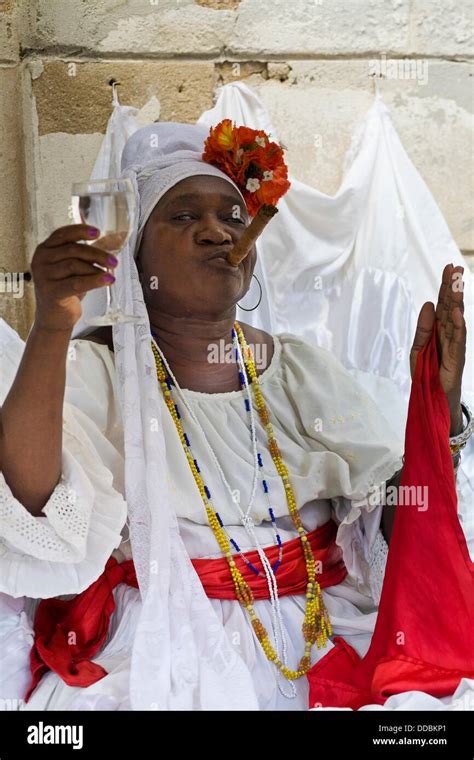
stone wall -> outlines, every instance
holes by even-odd
[[[0,0],[0,240],[0,272],[19,272],[26,268],[37,243],[58,226],[66,223],[71,181],[88,178],[111,108],[110,78],[118,79],[121,103],[142,107],[155,96],[161,104],[160,119],[192,122],[211,105],[218,85],[243,79],[262,97],[285,147],[291,174],[325,192],[333,193],[340,183],[344,156],[353,131],[373,101],[374,73],[381,74],[380,88],[405,148],[432,191],[467,262],[474,268],[474,224],[472,218],[472,0],[211,0]],[[0,292],[0,313],[25,337],[34,309],[31,284],[24,283],[24,293]]]

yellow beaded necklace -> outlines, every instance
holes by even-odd
[[[322,597],[320,586],[316,579],[316,568],[314,558],[297,507],[287,468],[284,463],[271,425],[268,412],[259,384],[252,350],[247,344],[239,323],[235,320],[234,328],[238,337],[247,371],[250,378],[260,419],[267,432],[269,450],[276,468],[283,482],[290,514],[300,539],[306,564],[308,579],[306,590],[306,607],[302,630],[305,643],[304,653],[296,670],[291,670],[281,661],[270,640],[267,631],[257,615],[253,606],[254,597],[250,587],[243,577],[234,560],[229,541],[206,494],[205,485],[188,448],[186,437],[168,386],[163,362],[153,340],[152,347],[155,359],[158,379],[162,388],[166,403],[173,419],[194,478],[204,503],[209,524],[228,563],[235,589],[237,599],[247,611],[256,635],[268,660],[274,663],[286,678],[291,681],[299,678],[306,674],[311,667],[311,650],[314,643],[320,648],[324,646],[332,632],[329,616]]]

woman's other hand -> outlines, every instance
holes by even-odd
[[[464,317],[463,286],[462,275],[464,270],[462,266],[447,264],[444,269],[436,306],[431,302],[425,302],[420,311],[414,340],[410,355],[410,367],[412,379],[414,375],[418,353],[430,339],[435,319],[437,323],[437,341],[440,382],[448,401],[451,418],[451,426],[450,435],[456,435],[462,429],[461,390],[466,348],[466,325]]]

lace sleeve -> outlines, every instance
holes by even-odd
[[[73,562],[82,560],[85,555],[85,546],[89,523],[90,505],[84,498],[77,500],[77,494],[62,477],[43,510],[46,519],[41,515],[37,517],[31,515],[13,495],[2,473],[0,473],[0,527],[1,541],[12,549],[39,559],[55,562]]]
[[[45,598],[82,592],[99,576],[112,552],[120,545],[127,514],[127,505],[123,495],[123,456],[118,443],[120,432],[113,405],[114,392],[107,386],[104,367],[98,362],[97,349],[80,346],[81,362],[74,365],[69,375],[69,396],[83,407],[64,402],[62,469],[61,478],[39,516],[31,515],[13,494],[2,473],[0,473],[0,591],[15,597]]]
[[[79,593],[86,588],[99,576],[112,552],[122,542],[121,532],[126,520],[127,506],[122,494],[114,489],[112,473],[96,458],[94,446],[89,449],[69,438],[63,452],[63,475],[39,516],[32,516],[13,495],[4,477],[0,473],[0,591],[16,597],[25,595],[34,598],[45,598],[66,594]]]
[[[380,483],[371,482],[369,493],[366,498],[357,500],[349,499],[345,497],[338,497],[332,500],[334,516],[338,526],[336,542],[342,548],[344,561],[350,575],[361,592],[371,596],[377,604],[379,603],[384,577],[388,546],[380,529],[384,497],[385,480]],[[392,475],[398,470],[397,463],[394,463]]]
[[[382,589],[388,553],[388,545],[380,529],[379,529],[372,545],[369,550],[369,584],[372,597],[377,605],[379,605]]]

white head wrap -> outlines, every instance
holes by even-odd
[[[204,590],[180,536],[176,512],[172,505],[171,486],[166,469],[165,444],[162,415],[168,412],[162,401],[151,344],[150,325],[134,256],[146,221],[158,201],[168,189],[186,177],[203,174],[223,177],[236,187],[227,175],[201,159],[207,127],[159,122],[140,129],[128,140],[122,156],[123,176],[129,177],[134,185],[139,212],[129,242],[120,254],[116,275],[117,301],[124,312],[140,316],[140,322],[115,325],[113,329],[117,382],[124,429],[125,486],[130,524],[132,552],[142,599],[142,607],[133,647],[130,685],[131,709],[194,709],[259,709],[249,669],[229,640]]]
[[[202,160],[201,156],[204,149],[204,142],[210,131],[203,126],[174,123],[170,122],[149,125],[137,131],[127,142],[122,155],[122,171],[124,176],[129,176],[132,171],[136,178],[139,200],[139,214],[137,240],[135,254],[137,253],[144,227],[156,204],[169,189],[185,178],[197,175],[207,175],[220,177],[231,183],[245,202],[238,187],[229,176],[216,167]]]

